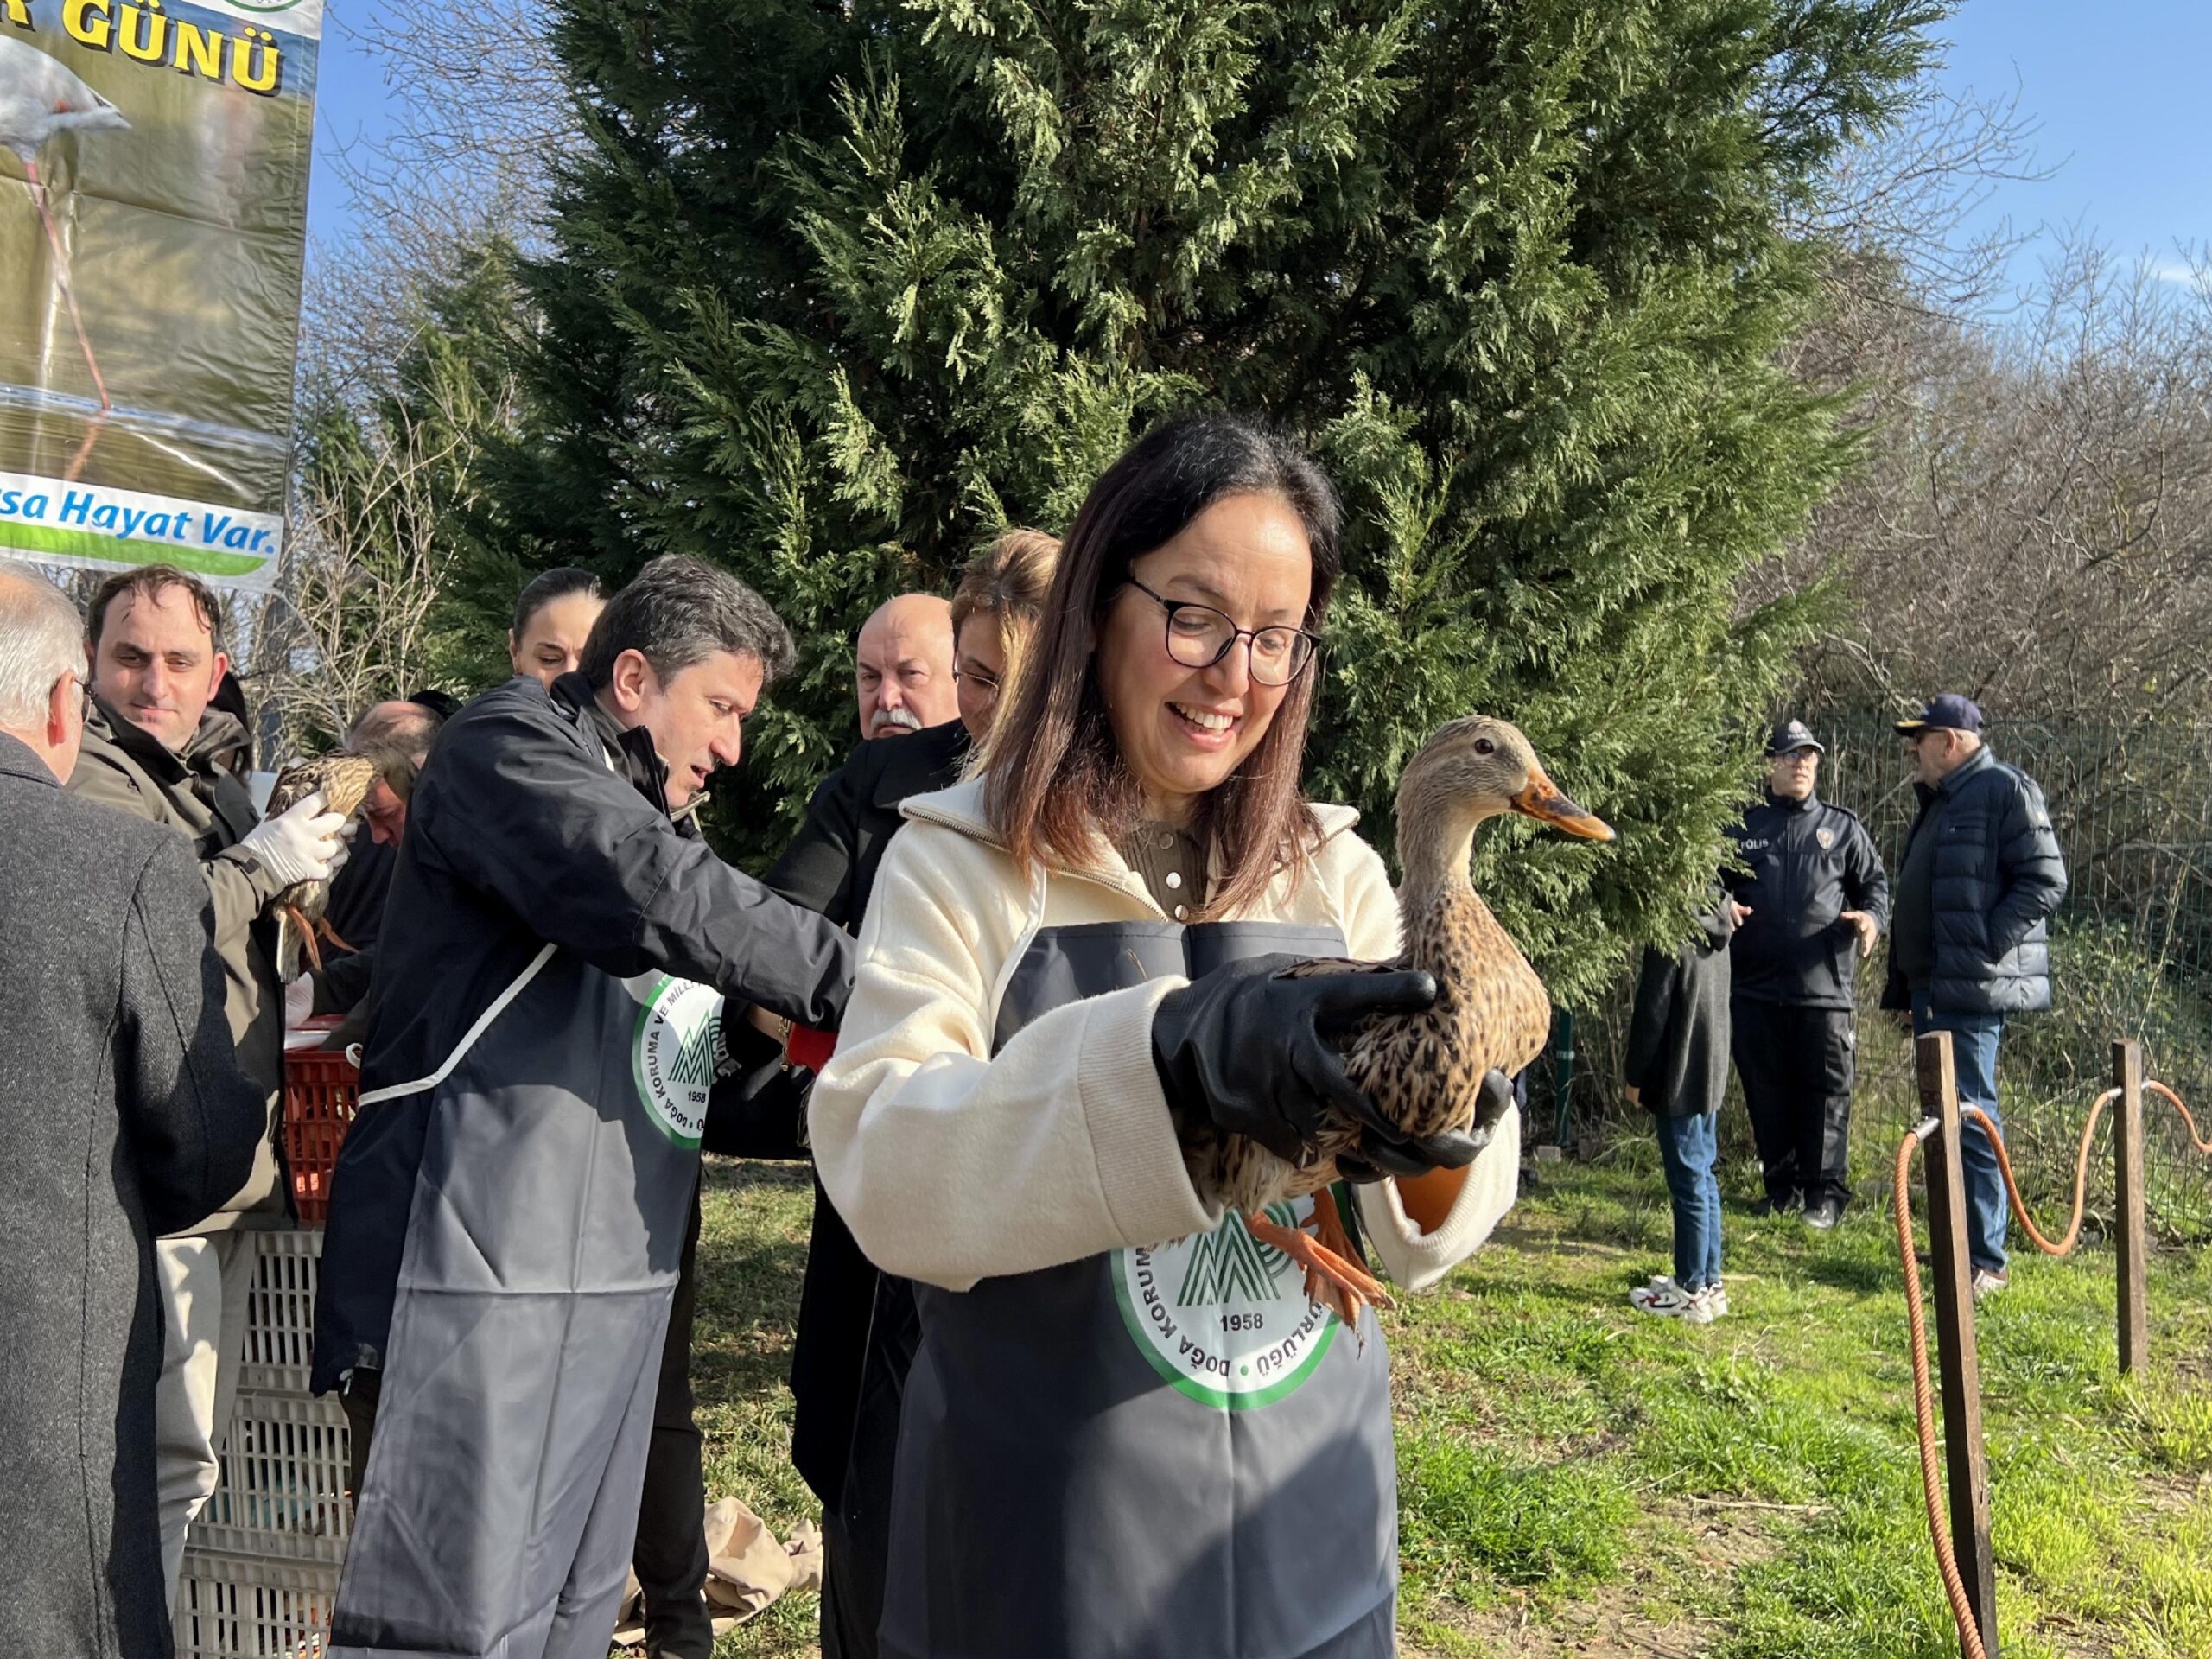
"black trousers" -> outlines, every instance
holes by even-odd
[[[380,1394],[381,1370],[359,1367],[349,1374],[340,1393],[340,1402],[349,1427],[349,1462],[346,1494],[349,1505],[357,1505],[373,1435]]]
[[[1767,1196],[1779,1205],[1800,1194],[1808,1206],[1828,1199],[1843,1205],[1849,1198],[1847,1172],[1848,1130],[1856,1055],[1852,1011],[1775,1003],[1738,997],[1732,1001],[1732,1047],[1763,1169]]]
[[[887,1576],[892,1501],[905,1388],[919,1340],[919,1314],[911,1283],[889,1275],[878,1275],[872,1300],[848,1452],[837,1504],[823,1506],[824,1584],[821,1606],[822,1659],[875,1659]]]
[[[822,1520],[824,1548],[823,1582],[820,1604],[820,1643],[823,1659],[875,1659],[883,1598],[884,1560],[867,1544],[855,1541],[842,1516],[833,1510],[824,1510]]]
[[[632,1566],[644,1594],[645,1651],[655,1659],[711,1659],[715,1637],[703,1595],[709,1562],[703,1526],[705,1503],[702,1436],[694,1421],[689,1367],[696,1295],[696,1254],[701,1223],[700,1200],[696,1192],[664,1342]]]

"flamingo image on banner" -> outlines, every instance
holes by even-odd
[[[117,107],[54,60],[19,41],[0,37],[0,144],[14,152],[25,169],[26,181],[54,254],[60,288],[103,412],[112,409],[67,276],[67,254],[50,213],[37,165],[38,154],[50,137],[60,132],[128,128],[129,124]]]
[[[265,588],[282,556],[321,0],[0,0],[0,266],[11,279],[0,288],[0,556],[103,569],[164,561],[231,587]]]

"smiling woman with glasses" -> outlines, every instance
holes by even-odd
[[[1192,1178],[1224,1135],[1301,1154],[1351,1089],[1325,1031],[1434,1001],[1428,976],[1401,971],[1283,978],[1281,969],[1311,957],[1395,957],[1400,923],[1387,872],[1344,807],[1309,803],[1300,786],[1318,632],[1339,570],[1338,499],[1317,465],[1283,437],[1236,416],[1205,413],[1155,429],[1093,484],[1071,528],[1032,651],[1002,689],[982,775],[906,802],[874,887],[852,1002],[809,1108],[819,1179],[868,1259],[914,1281],[918,1326],[887,1508],[874,1513],[887,1570],[879,1650],[902,1659],[1205,1654],[1211,1659],[1383,1659],[1395,1651],[1395,1521],[1388,1354],[1370,1310],[1353,1332],[1309,1299],[1300,1269]],[[1518,1141],[1501,1136],[1427,1229],[1371,1158],[1351,1204],[1394,1279],[1427,1284],[1475,1248],[1512,1199]],[[1326,1192],[1291,1201],[1275,1226],[1320,1228]],[[1306,1000],[1323,986],[1351,1002],[1325,1013]],[[1408,1142],[1408,1173],[1434,1167]]]

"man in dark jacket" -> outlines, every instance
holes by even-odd
[[[113,575],[94,591],[87,613],[92,696],[82,749],[67,784],[72,794],[166,828],[191,843],[212,909],[213,947],[226,971],[226,1008],[241,1068],[264,1089],[265,1135],[247,1179],[186,1236],[162,1239],[156,1251],[167,1325],[156,1412],[164,1568],[174,1587],[189,1524],[213,1491],[219,1474],[218,1455],[242,1363],[253,1258],[245,1231],[289,1225],[290,1206],[279,1153],[283,1009],[276,976],[272,901],[295,882],[321,879],[343,862],[340,815],[325,811],[318,792],[265,823],[226,760],[245,739],[238,720],[211,702],[227,671],[219,604],[203,582],[173,567],[149,565]]]
[[[839,1021],[854,966],[849,937],[720,862],[697,836],[688,814],[713,771],[740,758],[740,722],[793,652],[787,632],[755,594],[721,569],[671,556],[656,560],[601,613],[577,672],[545,686],[523,677],[476,700],[445,726],[412,797],[372,981],[359,1115],[337,1165],[318,1301],[313,1384],[321,1392],[345,1384],[349,1418],[374,1395],[373,1429],[328,1650],[335,1659],[375,1653],[603,1659],[630,1562],[670,1303],[690,1219],[713,1083],[734,1058],[721,1017],[725,995],[817,1027]]]
[[[162,1321],[152,1236],[195,1224],[245,1182],[266,1122],[260,1090],[241,1075],[224,1013],[223,966],[209,948],[209,895],[188,844],[172,832],[71,798],[59,785],[73,766],[84,721],[82,628],[73,604],[39,576],[0,566],[0,1211],[13,1219],[5,1363],[0,1363],[0,1441],[8,1456],[0,1492],[0,1605],[13,1648],[54,1658],[162,1659],[171,1651],[156,1497],[154,1401],[162,1359]]]
[[[814,1217],[790,1381],[795,1401],[793,1462],[823,1503],[825,1562],[822,1624],[824,1659],[862,1659],[874,1653],[888,1516],[862,1500],[862,1487],[887,1491],[905,1375],[918,1334],[913,1296],[906,1281],[881,1276],[860,1249],[817,1180]],[[900,803],[956,784],[969,751],[969,733],[960,721],[869,741],[816,790],[804,825],[766,880],[771,889],[857,932],[887,841],[901,824]],[[850,1462],[864,1471],[846,1503],[846,1475]]]
[[[1791,719],[1775,728],[1768,747],[1769,778],[1766,797],[1732,833],[1743,867],[1724,875],[1733,898],[1751,912],[1732,945],[1733,1051],[1763,1169],[1765,1192],[1758,1214],[1802,1207],[1806,1224],[1821,1230],[1834,1226],[1849,1197],[1847,1156],[1855,1052],[1853,982],[1858,962],[1870,953],[1888,917],[1888,880],[1866,830],[1852,812],[1819,799],[1816,786],[1823,747],[1803,723]]]
[[[2067,892],[2066,868],[2041,791],[2023,772],[1997,761],[1981,739],[1982,712],[1963,695],[1936,697],[1920,715],[1896,724],[1915,771],[1915,789],[1921,804],[1898,873],[1885,1008],[1910,1011],[1915,1033],[1951,1032],[1961,1103],[1978,1106],[2000,1126],[1993,1070],[2006,1015],[2049,1007],[2051,995],[2047,923]],[[1979,1125],[1968,1121],[1962,1147],[1971,1217],[1970,1249],[1977,1298],[2005,1287],[2008,1204],[1993,1152]]]

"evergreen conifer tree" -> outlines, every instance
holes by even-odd
[[[1262,415],[1313,447],[1346,496],[1348,579],[1328,624],[1325,706],[1310,756],[1314,793],[1355,803],[1386,848],[1398,767],[1444,719],[1482,710],[1522,723],[1567,789],[1622,830],[1608,851],[1494,834],[1479,858],[1495,904],[1567,997],[1617,966],[1626,940],[1675,937],[1748,791],[1752,729],[1781,688],[1796,620],[1738,608],[1740,577],[1794,535],[1850,455],[1835,404],[1792,382],[1777,356],[1817,303],[1820,254],[1781,228],[1837,147],[1885,116],[1922,67],[1945,0],[560,0],[556,45],[593,141],[557,189],[553,253],[526,278],[543,324],[531,378],[545,435],[516,459],[502,512],[524,556],[624,571],[663,550],[718,559],[760,587],[801,634],[806,662],[752,735],[734,849],[757,857],[781,842],[815,781],[851,747],[850,633],[871,605],[902,587],[944,587],[963,556],[1006,523],[1061,531],[1094,475],[1151,420],[1200,402]]]

